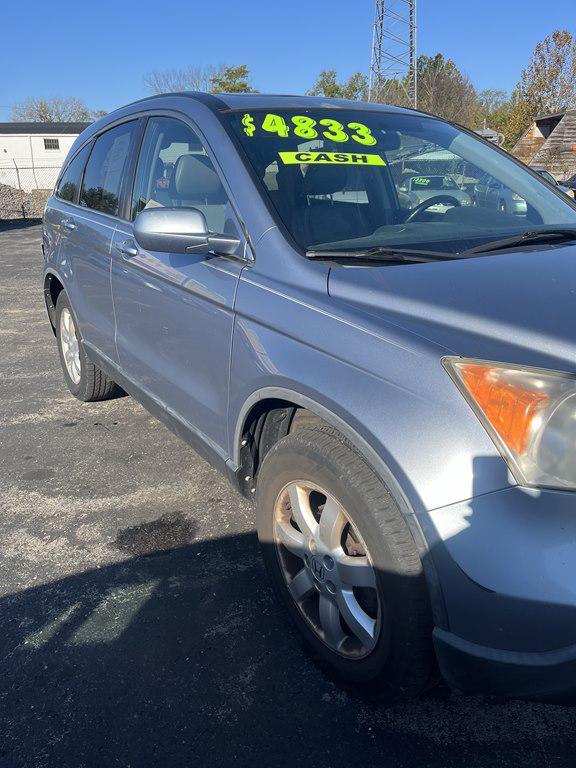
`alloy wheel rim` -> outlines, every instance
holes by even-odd
[[[332,494],[309,481],[295,481],[286,485],[278,495],[274,511],[274,540],[281,569],[290,595],[314,632],[331,650],[347,658],[358,659],[366,657],[374,650],[380,633],[382,611],[377,587],[376,576],[368,550],[359,532],[344,508]]]
[[[70,310],[65,307],[62,311],[60,317],[60,339],[63,356],[67,371],[74,384],[79,384],[81,376],[81,367],[79,349],[79,345],[74,322]]]

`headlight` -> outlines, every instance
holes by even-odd
[[[443,364],[498,447],[518,482],[524,485],[576,490],[576,376],[547,370],[525,368],[518,366],[458,358],[444,358]]]

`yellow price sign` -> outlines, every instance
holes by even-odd
[[[333,152],[312,151],[292,152],[282,151],[278,153],[283,164],[343,164],[363,166],[386,166],[386,163],[380,155],[373,154]]]
[[[376,137],[372,135],[370,128],[363,123],[355,122],[350,122],[345,125],[332,118],[325,117],[321,119],[316,119],[309,115],[282,115],[266,113],[259,127],[261,131],[270,134],[275,134],[281,138],[288,138],[292,136],[305,139],[313,139],[317,137],[322,137],[331,141],[344,143],[351,141],[367,146],[374,146],[377,142]],[[249,137],[255,136],[257,128],[255,116],[246,112],[241,119],[244,133]]]

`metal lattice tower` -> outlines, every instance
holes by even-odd
[[[417,107],[416,29],[416,0],[376,0],[369,83],[369,100],[385,102],[390,101],[394,103],[402,102],[409,106]]]

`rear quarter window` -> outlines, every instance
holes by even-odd
[[[115,127],[99,136],[95,143],[86,167],[80,198],[80,204],[85,207],[108,214],[118,216],[120,211],[120,201],[122,185],[130,156],[131,143],[137,124],[135,120]]]
[[[83,170],[92,145],[88,144],[78,152],[68,165],[60,179],[55,192],[56,197],[67,202],[75,203],[77,202]]]

